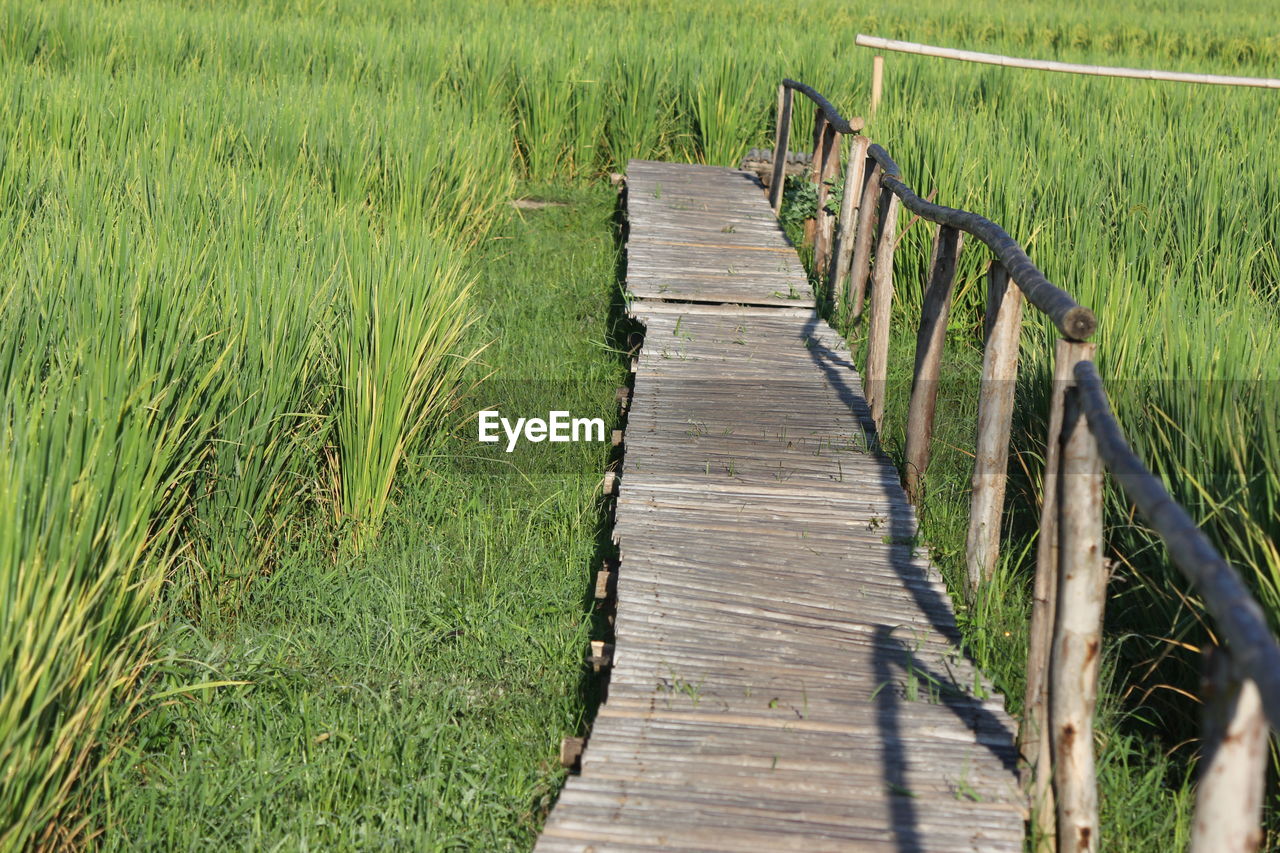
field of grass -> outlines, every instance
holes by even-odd
[[[590,621],[583,598],[602,520],[592,492],[604,455],[559,459],[551,471],[498,473],[467,458],[459,413],[487,395],[543,401],[564,391],[606,406],[618,372],[610,193],[598,178],[635,155],[728,164],[771,137],[773,89],[783,75],[810,82],[851,115],[867,102],[870,55],[851,46],[855,32],[1066,60],[1274,77],[1280,53],[1266,4],[1171,0],[1105,7],[891,2],[869,9],[831,2],[412,2],[408,0],[53,0],[0,4],[0,461],[0,512],[11,521],[0,536],[0,767],[0,849],[77,844],[207,846],[527,845],[555,779],[554,744],[587,710],[579,659]],[[1053,279],[1100,315],[1099,362],[1132,440],[1280,617],[1280,253],[1280,195],[1274,93],[1058,76],[891,56],[884,105],[867,130],[896,157],[909,184],[1003,223]],[[1141,724],[1109,728],[1146,795],[1109,783],[1108,814],[1158,816],[1132,831],[1113,821],[1129,849],[1161,849],[1189,755],[1197,645],[1207,636],[1197,606],[1117,499],[1108,514],[1113,581],[1110,715]],[[1051,332],[1028,322],[1015,471],[1034,484]],[[950,549],[971,418],[958,400],[933,470],[930,539]],[[970,629],[979,657],[1006,661],[1002,687],[1015,697],[1019,607],[992,607]],[[963,256],[952,330],[954,370],[971,372],[983,255]],[[1014,492],[1005,598],[1023,596],[1026,497]],[[930,234],[913,225],[898,255],[902,282],[922,278]],[[530,182],[571,205],[518,212],[505,203]],[[919,290],[901,285],[900,316],[911,317]]]
[[[403,477],[404,486],[379,541],[356,556],[334,559],[321,548],[300,546],[278,571],[258,581],[234,624],[170,620],[141,703],[146,709],[111,766],[95,810],[111,818],[108,849],[332,849],[401,847],[493,850],[527,847],[563,772],[554,760],[561,736],[578,730],[590,688],[579,668],[590,625],[585,604],[604,520],[598,487],[609,446],[581,445],[579,455],[533,477],[506,466],[477,469],[465,456],[475,448],[472,422],[419,448]],[[477,339],[500,338],[471,369],[470,380],[493,373],[544,377],[554,369],[595,397],[609,402],[626,369],[607,349],[614,292],[613,194],[607,186],[552,192],[565,206],[532,211],[500,228],[476,252]],[[232,686],[170,695],[188,684],[212,679]],[[323,541],[328,523],[320,518],[309,540]],[[491,381],[477,385],[476,399],[489,399]]]

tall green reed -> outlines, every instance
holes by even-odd
[[[180,511],[192,487],[190,474],[207,447],[213,424],[210,414],[224,394],[225,340],[202,338],[189,310],[205,293],[161,288],[145,267],[132,281],[115,274],[132,250],[123,237],[101,234],[101,243],[79,242],[76,256],[54,255],[33,239],[22,253],[40,283],[25,277],[11,284],[3,300],[3,407],[0,411],[0,511],[8,521],[0,535],[0,595],[6,615],[0,628],[0,760],[7,769],[0,782],[0,849],[78,844],[92,828],[90,817],[71,809],[79,786],[93,783],[110,754],[96,739],[97,730],[129,712],[133,683],[145,662],[152,601],[177,552]]]
[[[452,410],[463,370],[470,356],[460,350],[471,319],[466,309],[469,287],[451,256],[441,248],[413,251],[406,258],[399,255],[405,250],[393,241],[370,241],[352,247],[344,259],[343,272],[347,288],[334,338],[340,382],[335,429],[334,478],[339,516],[355,525],[355,547],[375,533],[390,501],[399,466],[418,438]]]

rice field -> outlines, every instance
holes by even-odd
[[[575,595],[598,518],[589,490],[559,485],[514,492],[533,514],[524,527],[483,500],[463,519],[467,491],[443,473],[465,393],[478,380],[574,377],[605,394],[617,360],[603,177],[636,156],[733,165],[749,148],[770,145],[777,80],[803,79],[851,115],[868,103],[870,54],[851,45],[856,32],[1047,59],[1275,77],[1280,51],[1267,4],[1164,0],[1079,9],[1060,4],[762,2],[487,2],[384,0],[52,0],[0,3],[0,511],[10,521],[0,532],[0,848],[120,846],[122,826],[174,845],[307,846],[282,817],[235,812],[245,824],[225,838],[182,827],[192,800],[155,798],[145,808],[169,816],[140,829],[141,766],[198,772],[142,756],[150,723],[229,699],[260,721],[286,708],[244,687],[266,671],[226,662],[250,629],[269,633],[295,615],[272,604],[303,601],[337,571],[381,578],[373,566],[400,567],[409,526],[421,548],[452,541],[451,573],[412,575],[466,601],[485,601],[459,568],[487,565],[486,549],[536,552],[557,633],[539,637],[528,674],[570,666],[589,621]],[[883,105],[866,132],[890,151],[913,187],[1001,222],[1051,278],[1099,315],[1099,363],[1131,439],[1280,619],[1280,140],[1275,92],[1071,77],[889,56]],[[1116,742],[1139,736],[1138,754],[1190,756],[1197,646],[1207,634],[1195,603],[1118,499],[1108,515],[1113,579],[1111,671]],[[536,826],[559,731],[529,740],[552,695],[558,724],[572,727],[588,701],[568,671],[542,683],[534,674],[502,713],[524,745],[485,741],[515,784],[478,782],[423,800],[360,836],[333,781],[334,844],[373,846],[391,840],[524,848]],[[1023,333],[1024,411],[1013,464],[1034,485],[1051,329],[1032,321]],[[565,193],[585,214],[557,226],[581,239],[538,267],[550,230],[526,239],[510,199],[534,186]],[[958,361],[980,334],[981,252],[962,255],[951,333]],[[950,475],[970,428],[957,401],[954,460],[939,454],[932,483],[940,544],[964,480]],[[923,279],[931,234],[912,225],[897,255],[900,281]],[[972,642],[1015,681],[1017,651],[974,617]],[[1003,590],[1019,601],[1025,540],[1013,524]],[[466,834],[467,808],[476,796],[492,805],[493,834]],[[502,669],[483,668],[457,699],[508,689]],[[1157,820],[1116,849],[1163,849]],[[463,699],[421,707],[423,716],[466,717]],[[364,725],[379,725],[395,697],[375,692]],[[215,752],[204,755],[209,779],[233,784]],[[912,317],[919,290],[900,285],[900,316]],[[386,769],[388,788],[418,771]],[[590,267],[579,291],[555,289]],[[461,779],[458,767],[433,765],[438,778]]]

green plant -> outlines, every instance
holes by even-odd
[[[782,211],[779,218],[783,227],[794,228],[800,226],[806,220],[817,215],[817,186],[801,176],[789,175],[785,179]]]

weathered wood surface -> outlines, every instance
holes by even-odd
[[[1099,849],[1100,837],[1093,731],[1101,653],[1101,639],[1108,573],[1103,562],[1103,463],[1078,401],[1078,388],[1069,388],[1064,397],[1061,444],[1058,457],[1058,517],[1056,530],[1059,570],[1049,689],[1058,853],[1088,853]]]
[[[813,295],[800,261],[784,234],[767,202],[762,204],[763,187],[752,173],[717,167],[702,167],[695,171],[672,169],[669,164],[632,160],[628,168],[627,204],[630,220],[627,250],[627,289],[635,299],[813,307]]]
[[[988,294],[985,318],[986,336],[978,406],[977,431],[968,532],[966,542],[966,560],[970,592],[975,593],[981,584],[991,579],[997,564],[1001,533],[1022,321],[1023,294],[1000,264],[993,262],[988,273]]]
[[[846,173],[844,186],[848,189],[843,191],[831,266],[827,271],[830,297],[833,301],[838,298],[847,303],[846,290],[854,246],[854,232],[858,220],[861,195],[858,191],[869,169],[866,153],[870,143],[867,137],[859,135],[853,138]]]
[[[704,248],[719,264],[748,264],[753,248],[786,247],[762,191],[728,170],[633,161],[628,168],[628,286],[631,314],[646,325],[626,427],[616,517],[620,561],[608,580],[617,593],[610,684],[581,758],[581,774],[570,777],[539,838],[538,850],[1022,850],[1025,800],[1018,788],[1013,726],[998,696],[959,651],[950,597],[916,538],[915,517],[889,460],[867,449],[869,409],[842,340],[812,311],[807,283],[792,254],[780,257],[796,272],[771,278],[766,290],[750,276],[734,276],[711,287],[686,275],[692,257],[654,235],[684,233],[683,242],[719,243],[720,222],[756,222],[756,244]],[[647,277],[631,277],[632,265],[679,284],[679,296],[655,293]],[[794,289],[810,301],[771,298]]]
[[[921,487],[931,453],[931,443],[948,317],[953,294],[956,265],[963,240],[963,232],[941,224],[936,231],[928,277],[925,284],[917,336],[917,345],[909,408],[905,453],[905,483],[909,498],[915,503],[922,499]]]

